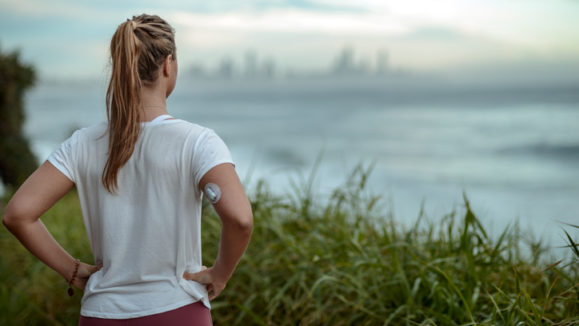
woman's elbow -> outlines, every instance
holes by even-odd
[[[253,213],[250,205],[248,201],[229,201],[215,207],[223,226],[237,233],[248,234],[252,234],[253,224]]]
[[[17,226],[19,218],[18,219],[18,214],[14,213],[14,209],[10,209],[10,207],[7,207],[3,213],[2,219],[2,223],[8,230],[12,230]]]
[[[14,231],[21,224],[27,220],[25,219],[26,213],[26,209],[17,205],[13,203],[9,203],[6,207],[3,213],[2,220],[3,225],[9,230]]]
[[[253,215],[250,210],[250,212],[243,214],[239,214],[233,218],[229,219],[230,225],[238,232],[242,234],[245,234],[249,236],[251,235],[253,228]]]
[[[245,233],[250,235],[252,233],[253,227],[253,215],[250,211],[249,213],[242,216],[238,217],[236,222],[236,226],[240,232]]]

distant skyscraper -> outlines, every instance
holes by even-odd
[[[368,59],[365,58],[360,60],[358,65],[359,66],[355,67],[355,72],[358,74],[363,75],[367,75],[370,71],[370,63]]]
[[[245,76],[250,79],[253,78],[257,77],[258,70],[257,67],[257,53],[253,50],[248,50],[245,55]]]
[[[221,61],[219,65],[217,73],[218,77],[225,79],[230,79],[233,77],[234,71],[234,65],[233,60],[229,57],[224,57]]]
[[[202,64],[196,63],[194,64],[192,64],[189,69],[190,76],[197,78],[199,78],[206,77],[206,73],[205,68]]]
[[[350,47],[344,47],[336,59],[333,66],[333,73],[343,75],[351,74],[355,72],[354,59],[354,50]]]
[[[269,57],[264,61],[262,68],[262,75],[265,77],[270,79],[275,77],[275,63],[273,58]]]
[[[388,55],[386,51],[384,50],[380,50],[377,52],[376,61],[376,73],[379,75],[385,75],[388,69]]]

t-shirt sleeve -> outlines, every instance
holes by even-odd
[[[219,164],[228,163],[234,164],[229,149],[221,138],[211,129],[206,129],[199,137],[195,145],[193,158],[194,162],[193,167],[193,173],[195,184],[199,185],[201,179],[208,171]]]
[[[47,160],[69,179],[74,182],[76,182],[75,164],[76,152],[76,145],[78,141],[79,131],[77,130],[54,151],[50,154]]]

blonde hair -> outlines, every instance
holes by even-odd
[[[102,178],[103,185],[110,193],[114,193],[118,187],[117,177],[120,169],[129,159],[133,152],[140,133],[141,109],[140,104],[140,94],[142,86],[153,83],[158,77],[160,67],[168,55],[172,55],[176,60],[176,48],[174,38],[174,31],[170,25],[158,16],[142,14],[131,19],[119,25],[112,38],[110,46],[112,71],[106,97],[109,142],[108,147],[108,157],[103,171]]]

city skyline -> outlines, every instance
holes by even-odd
[[[385,59],[390,67],[421,73],[444,73],[469,72],[473,75],[495,73],[507,76],[524,73],[540,77],[546,73],[564,78],[579,74],[579,6],[579,2],[564,0],[533,0],[510,2],[495,0],[475,1],[443,0],[434,2],[425,0],[392,1],[362,0],[354,2],[343,0],[290,0],[268,1],[251,0],[240,2],[221,0],[198,2],[140,0],[85,2],[66,0],[0,0],[0,49],[5,52],[20,49],[22,60],[35,66],[41,79],[100,78],[107,73],[109,41],[117,26],[128,18],[144,12],[158,14],[175,27],[180,65],[185,68],[193,64],[209,67],[219,66],[224,59],[224,72],[228,70],[227,55],[233,64],[245,55],[248,48],[256,51],[262,59],[271,58],[266,66],[275,72],[296,71],[313,71],[328,68],[328,62],[347,44],[356,49],[356,56],[375,62],[377,50],[386,49],[388,53]]]
[[[187,77],[206,79],[268,79],[285,78],[295,76],[341,76],[345,77],[360,76],[384,76],[388,74],[400,73],[400,69],[394,69],[388,65],[388,53],[384,48],[376,51],[375,58],[371,58],[357,55],[354,46],[346,45],[329,61],[327,65],[312,69],[299,70],[280,64],[273,56],[261,55],[256,49],[247,49],[243,56],[237,58],[230,55],[222,55],[217,64],[191,63],[182,73]]]

